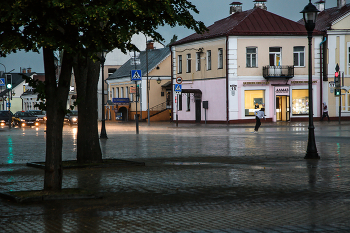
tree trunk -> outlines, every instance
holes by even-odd
[[[81,56],[77,56],[73,67],[76,80],[78,108],[78,119],[77,152],[77,163],[87,163],[102,162],[102,153],[100,148],[98,130],[98,124],[97,120],[98,116],[97,107],[97,87],[99,78],[100,66],[100,62],[94,62],[92,59]]]
[[[72,60],[69,54],[65,53],[64,54],[58,86],[57,87],[56,79],[53,50],[46,48],[43,49],[45,73],[45,84],[46,106],[47,117],[46,130],[46,156],[45,167],[44,186],[44,190],[53,191],[61,190],[62,186],[62,178],[63,174],[62,165],[62,132],[67,100],[69,91],[69,87],[72,69]]]

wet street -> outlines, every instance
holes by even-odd
[[[252,134],[254,124],[238,125],[204,125],[186,124],[160,123],[140,123],[140,134],[136,135],[135,123],[106,123],[108,139],[100,142],[104,158],[111,158],[145,162],[145,166],[73,169],[64,169],[63,188],[80,188],[95,191],[102,195],[102,199],[60,200],[20,204],[0,199],[0,232],[202,232],[350,232],[350,122],[315,122],[315,137],[320,160],[304,160],[308,135],[308,122],[274,123],[263,122],[258,134]],[[45,126],[37,128],[0,129],[0,192],[43,189],[44,170],[25,166],[27,162],[39,162],[45,160]],[[63,160],[76,159],[77,127],[65,125],[63,131]]]

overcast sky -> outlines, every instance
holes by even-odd
[[[254,4],[253,0],[189,0],[195,5],[200,12],[199,14],[194,14],[195,19],[204,22],[206,26],[210,26],[216,21],[229,16],[229,5],[234,1],[238,1],[242,3],[243,11],[248,10],[253,8]],[[5,58],[0,58],[0,71],[4,69],[4,65],[8,73],[11,69],[16,69],[12,72],[20,72],[20,67],[25,68],[31,67],[33,72],[44,73],[43,59],[42,54],[30,53],[26,53],[21,51],[17,53],[9,55]],[[267,6],[267,10],[274,13],[291,20],[296,21],[302,18],[302,14],[300,13],[310,0],[267,0],[266,4]],[[164,44],[168,44],[173,36],[173,35],[177,35],[179,40],[193,33],[193,31],[180,27],[171,28],[167,26],[158,29],[163,36],[165,40]],[[326,0],[326,8],[335,7],[337,0]],[[312,0],[313,4],[317,0]],[[346,0],[348,4],[349,0]]]

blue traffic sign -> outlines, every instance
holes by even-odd
[[[5,78],[0,78],[0,86],[5,86]]]
[[[174,89],[175,92],[181,92],[182,90],[182,84],[175,84]]]
[[[141,75],[141,70],[131,70],[131,81],[141,81],[142,79],[142,75],[141,77],[142,73]]]

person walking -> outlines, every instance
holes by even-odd
[[[326,103],[327,102],[323,102],[323,107],[322,105],[323,109],[323,114],[321,120],[322,122],[323,120],[323,118],[325,117],[329,118],[328,119],[329,122],[330,120],[328,113],[328,107]]]
[[[266,109],[262,108],[260,110],[255,112],[256,119],[256,123],[255,128],[253,132],[254,133],[258,133],[258,130],[261,125],[261,119],[264,118],[266,120],[264,112],[264,110]]]

